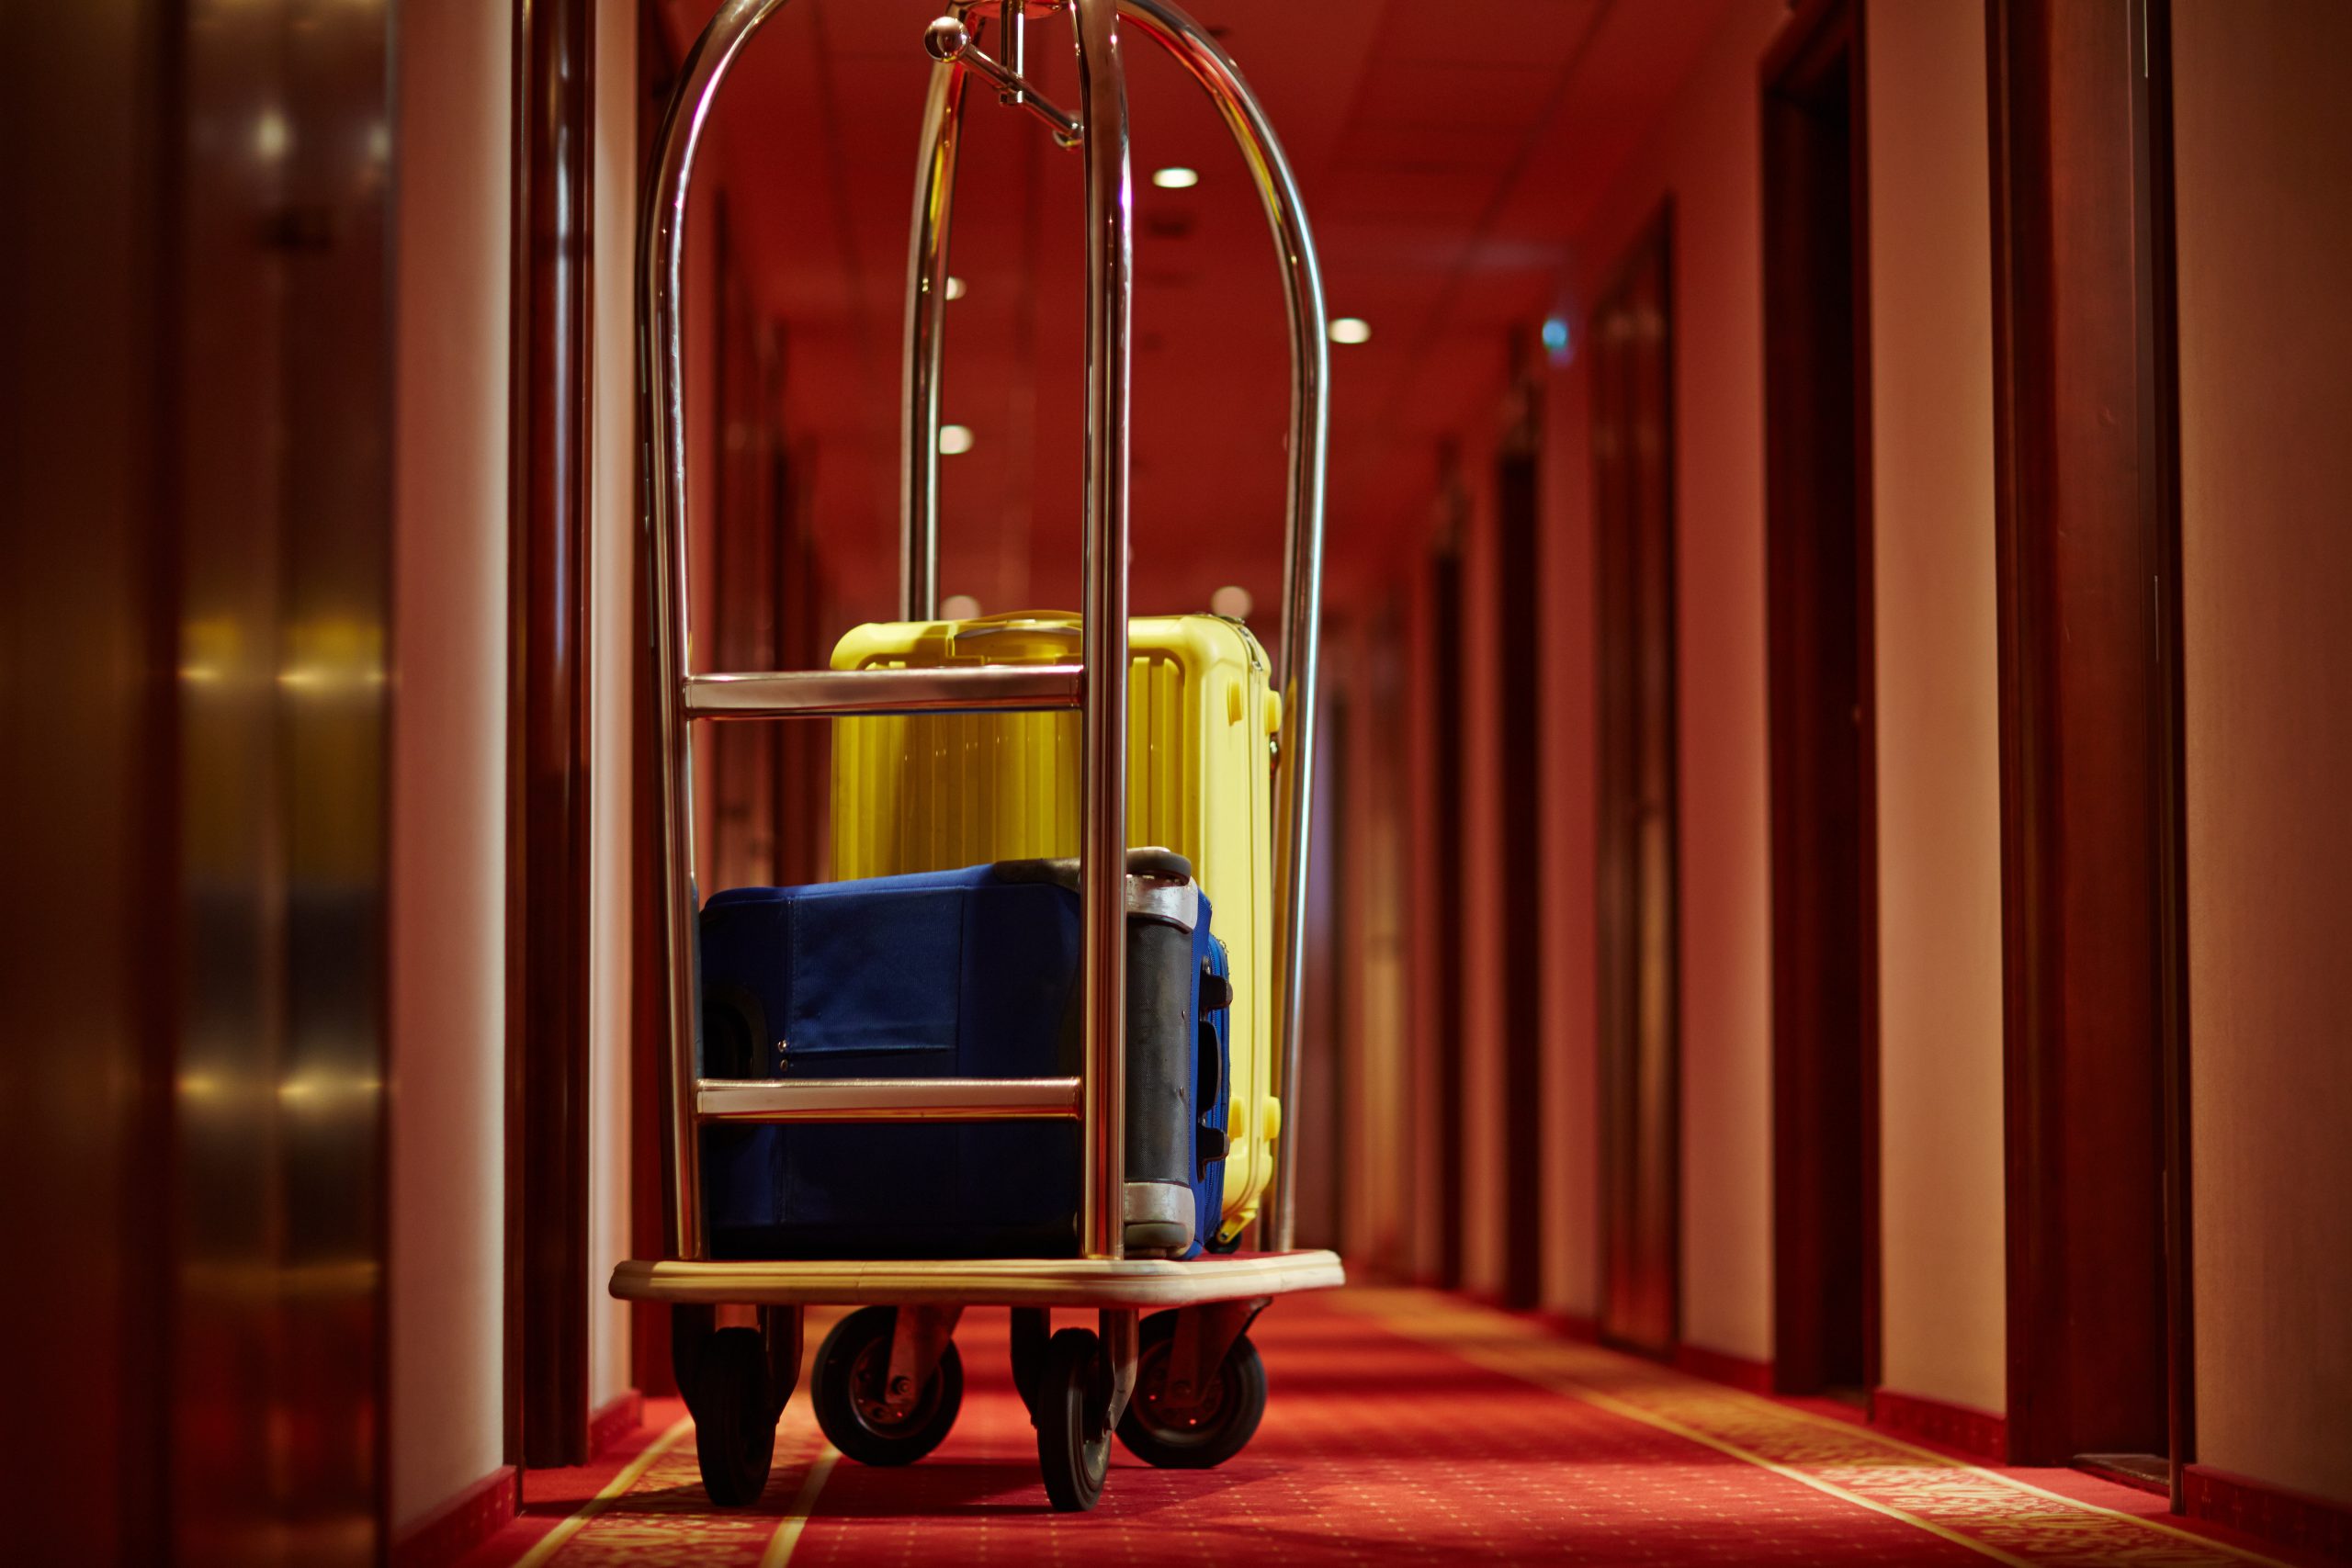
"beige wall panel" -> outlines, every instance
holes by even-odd
[[[1880,1162],[1883,1383],[1894,1390],[1994,1412],[2006,1408],[2002,950],[1993,470],[1991,286],[1984,10],[1977,0],[1905,0],[1871,6],[1867,19],[1873,422],[1881,990]]]
[[[2198,1434],[2202,1462],[2345,1503],[2352,1498],[2352,313],[2345,289],[2352,241],[2352,104],[2341,79],[2352,45],[2352,9],[2330,0],[2185,0],[2175,7],[2181,446]]]
[[[398,31],[397,241],[390,948],[390,1521],[395,1533],[502,1464],[504,1214],[506,681],[512,18],[503,8],[466,0],[407,0]]]
[[[1544,873],[1547,886],[1563,894],[1544,900],[1547,919],[1544,939],[1544,1100],[1543,1128],[1543,1303],[1546,1309],[1581,1319],[1594,1317],[1599,1306],[1597,975],[1598,940],[1595,919],[1598,714],[1593,621],[1595,570],[1587,381],[1572,369],[1553,376],[1547,390],[1542,570],[1546,592],[1547,628],[1543,635],[1543,753],[1545,778]]]

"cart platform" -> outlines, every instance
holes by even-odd
[[[1207,1257],[1189,1261],[1098,1258],[876,1261],[623,1261],[615,1268],[610,1293],[622,1300],[688,1304],[817,1305],[911,1304],[1160,1309],[1340,1287],[1345,1280],[1338,1254],[1325,1249]]]

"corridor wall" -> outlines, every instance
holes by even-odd
[[[1984,9],[1977,0],[1904,0],[1870,6],[1866,20],[1877,695],[1882,1382],[1889,1391],[1998,1414],[2006,1405],[2002,936],[1994,534],[1991,265]]]
[[[1760,175],[1755,145],[1758,64],[1789,15],[1781,5],[1734,0],[1666,107],[1573,231],[1562,291],[1572,348],[1545,378],[1542,574],[1555,619],[1543,631],[1544,876],[1567,895],[1545,901],[1544,1304],[1570,1322],[1590,1321],[1598,1303],[1593,525],[1586,310],[1606,291],[1634,238],[1669,204],[1673,227],[1681,910],[1681,1340],[1713,1368],[1760,1376],[1772,1350],[1770,886],[1765,636]],[[1868,17],[1873,172],[1881,660],[1883,924],[1896,934],[1884,962],[1886,1377],[1892,1388],[1992,1414],[2004,1406],[2001,1012],[1991,536],[1990,344],[1983,17],[1967,0],[1929,0]],[[1459,1220],[1424,1213],[1414,1261],[1430,1274],[1444,1224],[1463,1226],[1466,1287],[1492,1292],[1508,1238],[1496,1226],[1503,1101],[1499,1063],[1498,886],[1515,868],[1498,835],[1491,787],[1472,788],[1462,821],[1436,821],[1424,769],[1412,770],[1425,890],[1434,854],[1460,854],[1469,879],[1464,982],[1466,1203]],[[1413,594],[1412,710],[1425,725],[1431,701],[1461,700],[1468,710],[1468,777],[1489,780],[1500,746],[1493,637],[1473,635],[1458,699],[1427,690],[1430,630],[1424,592]],[[1496,604],[1490,419],[1465,432],[1464,543],[1470,603]],[[1415,985],[1416,1038],[1445,1040],[1429,985]],[[1433,934],[1415,935],[1416,978],[1433,974]],[[1435,1072],[1419,1061],[1421,1100],[1435,1095]]]
[[[1758,1365],[1771,1355],[1770,887],[1765,666],[1759,173],[1755,146],[1757,63],[1788,12],[1777,0],[1738,0],[1725,6],[1715,36],[1645,145],[1629,159],[1573,243],[1569,293],[1581,310],[1604,293],[1631,242],[1671,199],[1675,375],[1681,952],[1681,1339],[1692,1348]],[[1551,524],[1563,555],[1554,575],[1590,560],[1592,525],[1589,457],[1557,465]],[[1569,1031],[1594,1027],[1577,980],[1559,978],[1553,996]],[[1563,941],[1591,950],[1589,899],[1561,899],[1567,925]],[[1582,398],[1587,362],[1577,360],[1554,393],[1569,409]],[[1553,1265],[1555,1288],[1573,1301],[1579,1264]],[[1585,829],[1555,807],[1570,856]],[[1565,1100],[1552,1113],[1565,1123],[1576,1110]]]
[[[390,939],[390,1524],[395,1539],[420,1517],[497,1470],[503,1461],[506,948],[508,460],[512,17],[503,8],[460,0],[406,0],[398,36],[396,321]]]
[[[1414,1036],[1410,1028],[1409,770],[1403,768],[1407,649],[1398,605],[1391,597],[1367,615],[1327,630],[1323,671],[1329,688],[1344,688],[1350,718],[1328,752],[1337,774],[1330,795],[1339,806],[1339,821],[1320,823],[1320,857],[1345,858],[1346,912],[1333,953],[1330,990],[1339,1016],[1328,1056],[1334,1104],[1337,1243],[1353,1270],[1374,1280],[1409,1277],[1409,1198],[1426,1179],[1429,1150],[1408,1132],[1413,1106]]]
[[[2351,944],[2352,825],[2343,807],[2352,767],[2352,637],[2346,634],[2345,591],[2351,579],[2352,311],[2344,306],[2343,258],[2352,248],[2352,102],[2343,95],[2338,63],[2352,48],[2352,12],[2330,0],[2183,1],[2174,6],[2183,569],[2197,1456],[2204,1465],[2352,1505],[2352,996],[2343,982]]]

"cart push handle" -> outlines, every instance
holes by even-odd
[[[1204,28],[1165,0],[992,0],[1002,24],[1003,61],[978,52],[966,26],[973,3],[933,24],[925,38],[935,60],[918,176],[909,292],[902,614],[935,615],[938,393],[947,243],[964,73],[978,70],[1007,103],[1027,107],[1083,156],[1088,233],[1087,376],[1081,663],[1074,667],[901,672],[853,698],[822,672],[690,676],[687,666],[682,283],[686,208],[695,157],[717,93],[746,41],[786,0],[724,0],[688,53],[659,132],[639,230],[639,378],[648,404],[649,510],[644,524],[654,651],[668,1071],[663,1074],[670,1244],[682,1259],[704,1257],[697,1127],[708,1086],[698,1081],[690,726],[694,718],[1071,706],[1081,708],[1084,750],[1080,849],[1084,1074],[1077,1087],[1082,1141],[1080,1239],[1088,1257],[1116,1259],[1123,1252],[1128,513],[1132,179],[1118,17],[1173,52],[1208,93],[1244,151],[1277,240],[1293,329],[1293,423],[1283,624],[1276,673],[1283,702],[1279,971],[1280,1092],[1296,1081],[1319,604],[1328,405],[1324,308],[1318,266],[1295,182],[1277,139],[1230,58]],[[1072,10],[1080,97],[1075,115],[1050,106],[1025,79],[1025,11]],[[1282,1140],[1270,1228],[1275,1250],[1291,1248],[1295,1152]],[[889,1111],[865,1107],[842,1119],[875,1119]]]

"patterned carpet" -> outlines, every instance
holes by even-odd
[[[1215,1472],[1155,1472],[1117,1450],[1102,1506],[1091,1516],[1052,1515],[1037,1476],[1032,1434],[1010,1382],[1003,1313],[974,1312],[958,1334],[968,1386],[958,1427],[939,1451],[910,1470],[870,1470],[834,1455],[797,1396],[779,1429],[776,1469],[756,1509],[711,1510],[698,1487],[691,1427],[674,1402],[650,1404],[646,1432],[596,1469],[532,1474],[526,1514],[468,1562],[468,1568],[531,1564],[831,1565],[962,1563],[1136,1568],[1216,1561],[1316,1564],[1568,1560],[1595,1565],[1919,1563],[2102,1564],[2189,1568],[2312,1561],[2263,1551],[2224,1531],[2165,1518],[2161,1498],[2071,1472],[1994,1472],[1885,1438],[1857,1423],[1736,1392],[1633,1357],[1560,1339],[1527,1321],[1425,1292],[1356,1290],[1278,1302],[1255,1329],[1273,1387],[1265,1426],[1249,1451]]]

